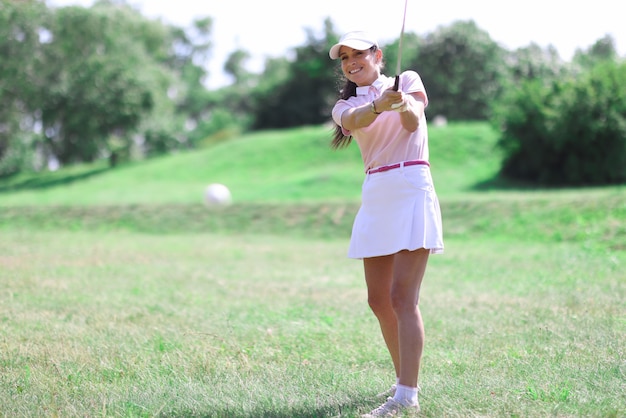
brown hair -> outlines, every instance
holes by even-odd
[[[350,144],[352,140],[352,135],[344,135],[343,131],[340,125],[335,123],[332,141],[331,142],[331,148],[336,149],[346,148]],[[343,87],[339,91],[338,100],[346,100],[351,97],[356,96],[357,85],[353,82],[345,78],[345,83]],[[375,53],[378,49],[377,45],[373,45],[370,49],[371,53]],[[383,63],[381,62],[380,66],[383,67]]]

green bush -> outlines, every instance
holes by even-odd
[[[504,177],[546,185],[574,186],[585,185],[618,184],[626,182],[626,63],[604,61],[576,78],[554,81],[547,85],[538,80],[524,82],[499,103],[495,111],[495,120],[501,130],[500,147],[505,151],[501,171]]]

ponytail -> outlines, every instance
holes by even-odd
[[[352,137],[351,135],[344,135],[343,131],[341,126],[335,123],[334,130],[333,138],[331,142],[331,148],[336,149],[340,149],[345,148],[351,143]],[[350,97],[356,96],[356,90],[357,86],[353,81],[346,80],[344,87],[340,90],[339,99],[346,100]]]

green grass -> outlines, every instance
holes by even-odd
[[[345,259],[351,223],[359,202],[362,167],[356,146],[338,152],[328,149],[328,127],[309,127],[291,130],[257,133],[207,148],[111,169],[101,163],[73,167],[53,173],[26,174],[0,180],[0,417],[354,417],[378,405],[374,395],[392,383],[391,365],[374,318],[367,306],[361,262]],[[432,169],[444,216],[446,254],[431,257],[422,294],[427,340],[421,376],[423,417],[626,417],[626,250],[626,195],[623,187],[547,190],[498,186],[496,135],[486,124],[468,123],[430,129]],[[210,181],[227,183],[236,199],[233,206],[211,210],[202,205],[202,190]]]
[[[356,416],[377,404],[374,395],[391,383],[392,371],[373,317],[367,309],[360,263],[345,258],[344,240],[307,240],[264,235],[171,234],[157,237],[135,233],[116,233],[11,231],[3,233],[0,314],[1,412],[6,416],[84,416],[307,417]],[[421,300],[428,332],[421,380],[423,416],[569,416],[590,417],[622,416],[626,410],[624,352],[626,344],[625,288],[623,280],[625,252],[593,252],[571,244],[494,243],[485,238],[476,241],[449,239],[447,255],[432,257]]]

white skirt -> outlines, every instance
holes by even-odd
[[[402,250],[430,249],[431,254],[443,253],[444,249],[441,214],[438,200],[434,187],[429,166],[425,165],[415,165],[366,175],[362,189],[362,203],[354,221],[348,257],[358,259],[394,254]]]

